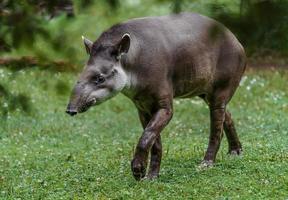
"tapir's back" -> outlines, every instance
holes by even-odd
[[[244,70],[231,66],[222,66],[218,65],[220,57],[235,59],[245,55],[243,49],[239,42],[229,30],[219,23],[212,19],[195,13],[182,13],[165,16],[157,17],[150,17],[133,19],[115,26],[111,28],[108,35],[117,35],[121,36],[124,32],[131,34],[131,46],[127,55],[129,64],[136,65],[139,71],[145,71],[146,77],[142,74],[140,78],[147,80],[148,78],[151,83],[161,80],[159,75],[155,76],[155,73],[162,73],[165,79],[169,74],[172,78],[175,96],[191,96],[206,92],[210,89],[217,78],[221,77],[221,73],[229,74],[235,79],[235,73]],[[240,78],[242,74],[238,74]]]

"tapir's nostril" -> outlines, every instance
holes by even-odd
[[[77,110],[76,107],[75,109],[73,105],[72,107],[70,103],[69,103],[66,110],[66,113],[72,116],[76,115],[77,114]]]
[[[76,110],[72,110],[68,109],[67,108],[66,113],[72,116],[76,115],[77,113],[77,111]]]

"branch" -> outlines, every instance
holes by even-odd
[[[18,58],[12,57],[0,58],[0,67],[6,67],[14,71],[18,71],[26,68],[39,67],[42,69],[47,70],[63,72],[76,72],[77,70],[75,64],[70,63],[64,60],[50,61],[45,60],[47,61],[40,60],[35,57],[29,56],[25,56]]]

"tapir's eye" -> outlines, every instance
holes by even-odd
[[[93,78],[92,80],[93,82],[94,83],[97,85],[102,83],[106,80],[105,79],[103,76],[99,75],[98,75],[94,77]]]

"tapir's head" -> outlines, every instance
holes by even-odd
[[[122,90],[128,83],[128,79],[127,75],[123,69],[120,60],[121,55],[127,53],[129,49],[130,45],[130,38],[129,34],[125,34],[117,41],[111,42],[108,44],[102,44],[101,42],[97,41],[94,43],[87,39],[82,36],[83,40],[87,53],[89,54],[89,58],[72,92],[68,106],[66,112],[72,116],[78,113],[87,111],[89,107],[99,104],[114,96]]]

